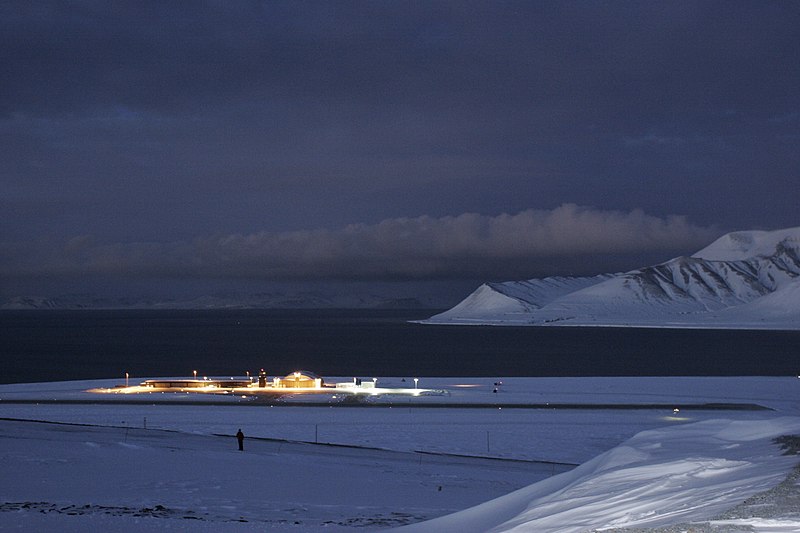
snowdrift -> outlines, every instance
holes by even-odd
[[[774,440],[782,435],[800,432],[800,418],[785,417],[777,419],[758,421],[712,420],[668,428],[641,432],[623,444],[568,472],[458,513],[398,529],[406,533],[429,531],[447,533],[535,531],[539,533],[574,533],[621,527],[656,527],[685,522],[705,521],[753,495],[778,485],[797,461],[797,456],[781,455]],[[798,522],[787,522],[786,528],[775,531],[794,531]],[[758,521],[749,520],[748,525],[758,525]]]

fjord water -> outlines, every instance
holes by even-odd
[[[238,376],[264,368],[270,375],[282,375],[300,368],[326,376],[628,376],[707,376],[796,375],[800,368],[800,331],[703,330],[636,328],[443,326],[422,325],[410,322],[433,315],[431,310],[260,310],[39,310],[0,312],[0,383],[31,382],[107,378],[119,376],[190,376],[195,369],[199,375]]]

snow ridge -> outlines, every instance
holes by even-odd
[[[620,274],[608,274],[591,277],[563,277],[485,284],[454,308],[428,319],[425,323],[452,324],[540,325],[585,325],[800,329],[800,284],[800,226],[771,232],[755,231],[729,233],[690,257],[682,256],[663,263]]]
[[[443,533],[506,532],[576,533],[610,530],[614,528],[658,528],[680,523],[708,522],[708,518],[728,511],[733,505],[775,487],[796,463],[796,456],[778,455],[774,439],[800,431],[800,417],[781,417],[769,420],[750,421],[717,419],[640,432],[624,443],[568,472],[534,484],[478,506],[429,521],[400,528],[403,532],[438,531]],[[777,510],[784,527],[771,531],[797,531],[790,504],[786,508]],[[739,519],[729,518],[727,523],[743,523]]]

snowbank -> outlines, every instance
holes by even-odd
[[[774,440],[781,435],[800,433],[800,417],[784,417],[777,419],[758,421],[712,420],[666,429],[646,431],[570,472],[519,490],[511,494],[452,515],[399,529],[404,532],[435,531],[445,533],[534,531],[538,533],[568,533],[623,527],[654,527],[689,521],[703,521],[755,494],[779,484],[798,461],[797,456],[782,456]],[[800,525],[798,521],[784,522],[785,531],[797,531]]]

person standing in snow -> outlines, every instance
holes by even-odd
[[[244,435],[241,429],[239,429],[236,434],[236,437],[238,442],[238,446],[240,451],[243,451],[243,447]]]

